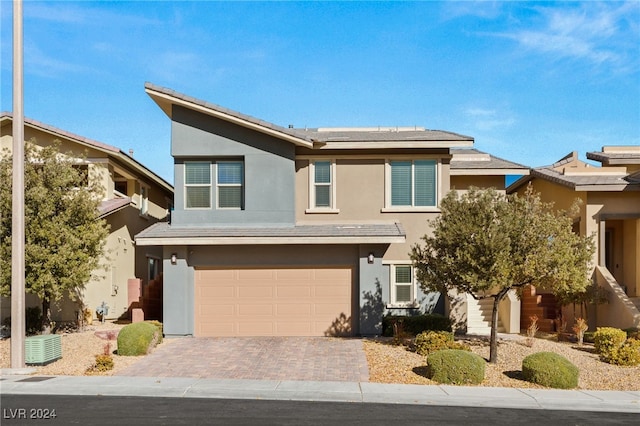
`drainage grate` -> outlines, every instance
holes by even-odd
[[[24,379],[16,381],[19,382],[39,382],[51,379],[54,377],[31,377]]]

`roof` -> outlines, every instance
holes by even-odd
[[[171,119],[172,117],[172,105],[178,105],[193,110],[263,133],[285,140],[299,146],[314,149],[341,149],[428,148],[449,148],[455,146],[472,146],[474,138],[440,130],[429,130],[419,127],[382,127],[350,128],[346,127],[338,128],[300,128],[284,127],[202,100],[147,82],[145,86],[145,91]]]
[[[173,193],[174,187],[154,172],[132,157],[116,147],[84,137],[55,127],[29,118],[25,118],[24,123],[29,126],[66,139],[72,140],[78,143],[106,153],[108,155],[118,159],[168,191]],[[12,114],[8,112],[2,112],[0,115],[0,122],[12,121]]]
[[[354,244],[377,243],[404,243],[406,239],[406,234],[400,223],[361,224],[338,224],[304,225],[273,227],[174,227],[164,221],[153,225],[135,236],[136,245],[146,246],[161,245],[219,245],[272,244]]]
[[[108,200],[102,201],[98,207],[99,215],[102,218],[114,213],[124,208],[129,206],[132,202],[131,198],[127,197],[122,198],[116,198]]]
[[[508,174],[525,175],[529,174],[529,167],[497,157],[473,148],[451,148],[452,157],[450,164],[451,175],[466,175],[479,173],[484,174],[492,174],[504,175]]]
[[[603,147],[601,152],[591,152],[587,153],[587,158],[593,160],[601,162],[605,166],[613,165],[636,164],[640,164],[640,146],[618,146],[612,147]]]
[[[607,174],[605,169],[604,172],[599,168],[592,173],[587,173],[565,174],[553,169],[552,166],[543,166],[545,167],[536,168],[531,171],[530,175],[519,179],[507,188],[507,193],[511,193],[534,178],[539,178],[565,186],[578,191],[640,191],[640,182],[635,179],[633,175],[611,173]]]

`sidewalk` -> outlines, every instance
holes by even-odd
[[[535,389],[473,387],[441,385],[437,386],[386,384],[366,382],[334,382],[176,378],[109,376],[28,376],[3,374],[0,378],[0,394],[92,395],[113,396],[140,396],[155,397],[249,399],[410,404],[430,405],[532,409],[596,411],[640,413],[640,391],[543,390]]]

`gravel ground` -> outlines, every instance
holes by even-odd
[[[541,338],[535,339],[532,347],[525,346],[525,338],[521,336],[510,336],[509,340],[500,340],[498,348],[498,360],[496,364],[486,364],[485,379],[480,386],[497,387],[542,388],[521,379],[522,360],[529,354],[546,351],[557,353],[564,356],[579,368],[579,389],[600,390],[640,390],[640,366],[632,367],[623,367],[611,365],[599,360],[598,355],[593,352],[593,345],[587,344],[580,348],[574,343],[553,341]],[[430,384],[437,384],[425,377],[425,358],[404,347],[391,344],[391,339],[364,339],[364,346],[369,366],[370,381],[385,383]],[[489,345],[486,339],[459,339],[470,344],[473,352],[488,360],[489,356]]]
[[[620,367],[601,362],[593,351],[593,346],[588,344],[582,347],[566,342],[558,342],[545,339],[535,339],[532,347],[525,346],[523,336],[509,336],[509,340],[501,340],[498,349],[498,361],[496,365],[486,364],[485,379],[480,386],[532,388],[541,387],[521,380],[521,367],[522,359],[531,353],[545,351],[555,352],[564,356],[580,369],[579,388],[595,390],[640,390],[640,367]],[[111,330],[118,330],[125,325],[108,322],[104,324],[96,323],[87,327],[85,331],[62,334],[62,358],[45,366],[36,367],[36,375],[84,375],[91,374],[110,375],[117,374],[141,358],[117,356],[117,340],[105,340],[96,336],[96,332],[105,332]],[[386,338],[364,339],[363,344],[369,367],[370,382],[413,384],[437,384],[425,377],[425,359],[405,347],[391,344],[391,339]],[[102,373],[86,372],[94,363],[96,354],[102,354],[106,343],[109,342],[114,361],[114,370]],[[472,351],[488,360],[489,354],[488,341],[480,339],[462,339],[471,345]],[[0,340],[0,368],[10,368],[10,339]],[[170,340],[165,340],[162,345],[170,344]]]

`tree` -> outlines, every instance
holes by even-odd
[[[99,218],[98,208],[102,193],[98,183],[88,177],[88,168],[77,155],[59,153],[59,142],[43,148],[36,146],[33,140],[25,145],[25,241],[25,291],[38,296],[42,301],[43,327],[48,330],[50,323],[50,304],[66,295],[72,300],[77,300],[90,278],[92,273],[99,265],[109,228],[105,220]],[[11,155],[5,152],[0,159],[0,295],[9,297],[11,290],[11,235],[12,211],[11,207],[12,167]]]
[[[450,290],[469,294],[476,299],[493,298],[489,363],[497,362],[497,343],[498,305],[511,289],[521,290],[525,286],[531,284],[549,290],[553,293],[584,291],[590,283],[588,276],[589,264],[595,248],[592,238],[580,237],[572,232],[572,219],[567,212],[554,210],[552,204],[542,202],[539,196],[529,188],[523,196],[513,195],[505,196],[492,189],[484,190],[473,188],[461,196],[455,191],[450,191],[441,203],[441,215],[431,223],[434,229],[432,235],[423,236],[424,246],[416,243],[412,248],[411,257],[416,269],[417,279],[424,291],[439,291],[446,294]]]

